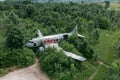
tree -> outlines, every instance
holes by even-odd
[[[87,41],[83,40],[85,41],[81,42],[81,44],[79,46],[79,50],[83,55],[85,57],[88,59],[92,59],[93,57],[94,51],[90,45],[89,45]]]
[[[109,8],[110,4],[110,1],[104,1],[105,3],[105,7],[106,9]]]
[[[110,26],[110,22],[109,18],[100,16],[99,15],[98,20],[99,24],[98,22],[100,28],[103,29],[108,29]]]
[[[30,17],[35,13],[36,9],[34,5],[33,4],[29,4],[28,6],[27,4],[26,10],[28,18],[29,17]]]
[[[14,27],[11,27],[7,34],[7,36],[6,43],[7,47],[12,48],[22,48],[24,44],[24,36],[21,30],[17,27],[13,26]]]
[[[94,22],[90,20],[88,23],[87,29],[88,33],[91,33],[93,31],[95,24]]]
[[[114,49],[115,49],[119,57],[120,55],[120,38],[119,38],[114,45]]]
[[[12,11],[11,11],[8,16],[9,19],[13,24],[18,25],[20,22],[20,20],[18,16]]]
[[[85,1],[81,1],[82,5],[84,2]]]
[[[41,55],[40,60],[40,65],[43,71],[44,70],[47,74],[48,72],[48,75],[53,77],[53,79],[51,80],[64,80],[62,79],[67,80],[75,80],[75,78],[77,74],[81,70],[81,66],[80,62],[77,61],[71,58],[66,56],[63,52],[64,51],[60,50],[59,51],[54,48],[47,48],[43,54],[39,54]],[[49,66],[46,66],[47,65]]]
[[[114,62],[113,62],[109,69],[106,71],[105,76],[103,76],[103,80],[119,80],[120,78],[120,61],[118,60]]]
[[[0,64],[0,68],[8,68],[14,66],[19,67],[23,67],[31,65],[35,62],[35,57],[33,51],[27,48],[21,49],[15,49],[7,48],[4,48],[0,49],[0,61],[1,59]]]
[[[95,29],[92,34],[91,39],[92,37],[91,41],[92,39],[92,43],[96,43],[98,40],[100,36],[100,30],[99,29]]]

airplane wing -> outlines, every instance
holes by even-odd
[[[56,44],[47,44],[45,45],[47,49],[48,46],[53,47],[54,47],[58,50],[62,49],[64,53],[65,55],[79,61],[85,61],[87,59],[83,57],[82,57],[71,52],[70,52],[63,50],[60,46],[59,48],[58,43],[54,43]]]
[[[43,34],[39,31],[41,30],[37,30],[38,35],[39,37],[43,37]]]
[[[79,56],[71,52],[64,51],[65,55],[67,55],[67,56],[77,60],[80,61],[85,61],[86,59],[86,58]]]

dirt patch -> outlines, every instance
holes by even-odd
[[[37,62],[33,65],[26,68],[21,69],[13,71],[14,72],[11,72],[0,78],[0,80],[49,80],[48,76],[47,78],[47,75],[44,74],[39,68],[38,64],[38,60],[35,61]]]

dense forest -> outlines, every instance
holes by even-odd
[[[43,3],[34,3],[30,1],[6,1],[4,2],[0,2],[0,76],[4,75],[5,74],[14,69],[13,67],[18,68],[29,66],[35,62],[35,57],[39,58],[39,62],[40,66],[44,72],[48,75],[51,80],[88,80],[91,75],[98,69],[99,70],[95,77],[94,76],[93,80],[119,80],[120,78],[120,35],[119,37],[120,31],[120,11],[118,10],[109,10],[110,3],[105,1],[105,5],[101,5],[96,3],[89,3],[89,4],[69,2],[70,3],[49,3],[51,2]],[[64,40],[60,42],[60,46],[64,49],[68,51],[70,51],[83,56],[88,59],[84,62],[79,62],[70,58],[65,56],[62,50],[61,51],[57,51],[57,50],[53,48],[49,48],[44,51],[46,52],[40,52],[39,50],[35,49],[28,49],[25,45],[26,42],[30,39],[37,36],[36,34],[36,30],[38,29],[45,35],[47,35],[63,33],[72,31],[74,29],[75,25],[78,25],[78,32],[86,36],[86,37],[87,38],[83,39],[76,38],[76,35],[74,35],[65,41],[66,40]],[[102,62],[101,64],[99,63]]]
[[[120,2],[120,0],[31,0],[29,1],[38,2],[51,2],[49,1],[56,2],[79,2],[79,3],[84,1],[85,2],[102,2],[106,1],[115,2]],[[16,1],[25,1],[23,0],[13,0]]]

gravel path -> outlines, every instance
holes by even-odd
[[[47,76],[40,70],[38,64],[38,60],[35,61],[37,62],[33,65],[26,68],[21,69],[13,71],[14,72],[11,72],[0,78],[0,80],[49,80]]]

